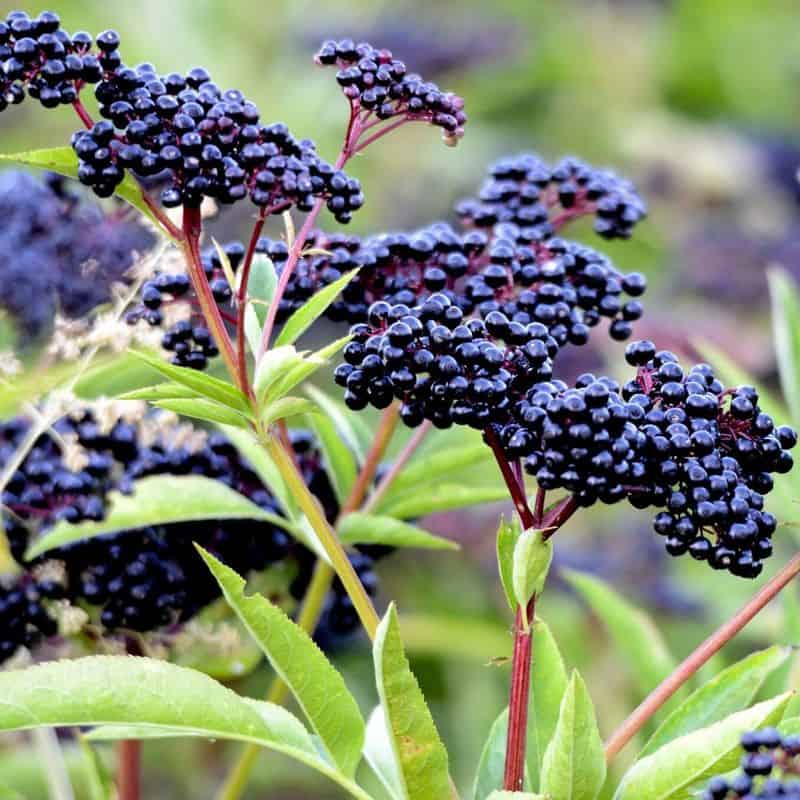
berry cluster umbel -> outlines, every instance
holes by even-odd
[[[91,412],[61,419],[54,426],[60,437],[81,448],[84,464],[69,465],[55,437],[41,435],[0,497],[8,511],[3,520],[5,536],[22,572],[0,592],[0,619],[11,619],[0,638],[0,661],[22,646],[31,646],[57,632],[48,605],[57,600],[85,606],[104,632],[150,631],[183,623],[220,596],[220,589],[195,550],[196,542],[241,574],[260,571],[284,559],[298,564],[298,587],[309,580],[314,558],[280,528],[260,521],[237,520],[235,524],[220,520],[143,527],[83,540],[52,551],[30,563],[23,559],[30,540],[61,520],[70,523],[104,518],[111,490],[130,493],[139,479],[159,475],[202,475],[226,484],[261,508],[279,515],[284,512],[232,444],[219,434],[198,440],[193,447],[171,440],[168,427],[161,433],[146,430],[146,424],[119,420],[109,429],[103,429]],[[307,484],[333,520],[338,513],[338,504],[321,457],[312,437],[302,431],[291,435],[296,458]],[[0,424],[0,470],[12,455],[30,427],[28,421],[18,418]],[[358,626],[341,586],[327,600],[337,634],[352,632]],[[377,584],[370,568],[376,554],[354,553],[352,557],[373,590]]]
[[[731,778],[714,778],[708,785],[701,800],[777,800],[781,798],[800,798],[800,736],[784,736],[773,727],[761,730],[745,733],[740,741],[743,753],[739,773]]]
[[[33,18],[21,11],[11,11],[0,24],[0,111],[23,101],[27,95],[37,99],[46,109],[76,102],[83,85],[97,83],[120,63],[117,48],[120,41],[114,32],[108,31],[94,39],[84,31],[71,35],[62,28],[58,14],[46,11]]]
[[[466,121],[463,98],[449,92],[444,92],[434,83],[425,80],[419,75],[408,71],[405,63],[395,58],[390,50],[376,48],[365,42],[356,44],[353,40],[345,39],[338,41],[325,41],[314,58],[319,65],[339,67],[336,78],[350,104],[353,118],[363,113],[365,120],[373,113],[377,122],[392,120],[424,121],[441,129],[445,143],[454,146],[463,135]]]
[[[74,319],[111,300],[113,283],[125,280],[125,274],[132,265],[134,252],[144,253],[152,246],[153,236],[141,225],[116,209],[107,213],[72,189],[58,176],[49,174],[40,178],[17,171],[0,173],[0,272],[4,288],[0,300],[0,305],[12,318],[23,343],[49,331],[58,312]]]
[[[637,508],[661,507],[654,519],[655,531],[665,537],[666,551],[675,556],[685,554],[742,577],[754,578],[761,572],[763,560],[773,553],[771,539],[777,525],[775,517],[764,509],[764,497],[773,487],[773,473],[787,473],[794,464],[789,451],[798,441],[792,428],[778,426],[759,408],[757,391],[747,386],[726,390],[706,363],[684,370],[672,352],[658,351],[650,341],[630,344],[625,356],[638,370],[636,378],[621,386],[611,379],[588,374],[579,378],[573,389],[558,381],[537,384],[511,408],[511,422],[494,424],[509,460],[520,460],[542,489],[567,489],[581,506],[627,500]]]

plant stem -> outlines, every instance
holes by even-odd
[[[733,617],[710,636],[667,677],[632,713],[613,734],[606,743],[606,759],[609,763],[630,741],[656,712],[714,655],[737,634],[784,588],[800,573],[800,553],[795,555],[783,569],[776,575]]]
[[[534,528],[537,523],[529,507],[524,487],[517,479],[511,466],[506,459],[501,443],[495,431],[490,427],[484,431],[484,438],[492,450],[510,494],[516,510],[524,529]]]
[[[533,653],[533,629],[530,623],[535,615],[535,597],[530,600],[526,610],[518,606],[515,623],[515,634],[509,707],[509,716],[504,777],[504,790],[517,792],[522,791],[524,783],[527,736],[531,668]]]
[[[141,743],[136,740],[122,740],[117,747],[118,760],[117,785],[118,800],[139,800],[141,796],[140,771],[141,765]]]
[[[199,209],[184,207],[184,215],[182,248],[186,257],[189,275],[204,318],[218,347],[227,369],[241,391],[249,395],[250,389],[246,381],[243,385],[239,379],[234,349],[218,307],[212,293],[202,265],[202,261],[199,249],[199,238],[202,224]]]
[[[342,583],[367,634],[374,641],[380,619],[356,572],[336,534],[327,520],[318,501],[309,491],[292,458],[277,439],[267,434],[262,436],[262,442],[309,522],[333,568]]]

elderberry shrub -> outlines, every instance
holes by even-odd
[[[153,236],[141,225],[117,208],[107,213],[72,189],[65,180],[54,174],[39,178],[18,171],[0,173],[0,219],[4,220],[0,233],[0,275],[4,288],[0,301],[0,306],[10,314],[23,344],[48,331],[57,311],[69,317],[79,317],[111,299],[111,287],[115,282],[124,281],[127,270],[132,266],[135,252],[143,253],[152,246]]]
[[[66,545],[28,563],[23,557],[30,540],[60,521],[100,520],[106,515],[109,491],[131,492],[137,479],[158,475],[202,475],[226,484],[263,509],[279,515],[284,512],[234,446],[221,435],[205,436],[187,426],[170,427],[149,416],[139,423],[119,419],[109,427],[89,411],[61,419],[54,426],[69,453],[52,436],[40,435],[0,498],[7,511],[2,524],[13,556],[24,571],[0,592],[0,619],[10,616],[16,620],[0,638],[0,662],[21,646],[31,646],[57,632],[47,604],[56,599],[87,607],[104,631],[148,631],[183,623],[221,595],[219,587],[193,547],[197,542],[242,575],[258,571],[284,559],[298,564],[297,587],[308,581],[315,558],[280,528],[263,522],[211,520],[130,529]],[[304,478],[332,520],[338,513],[338,504],[317,446],[308,433],[294,432],[291,440]],[[0,424],[0,470],[11,457],[30,427],[26,420],[18,418]],[[328,602],[336,634],[351,633],[358,622],[345,614],[346,596],[340,586],[334,588]],[[371,571],[373,560],[383,553],[353,553],[352,559],[374,591],[377,582]]]
[[[703,800],[774,800],[780,798],[800,798],[800,736],[783,736],[774,727],[745,733],[740,743],[743,751],[739,773],[732,777],[717,777],[710,782],[702,796]]]
[[[59,15],[46,10],[33,19],[23,11],[11,11],[0,24],[0,111],[23,101],[26,94],[38,100],[46,109],[74,103],[78,98],[81,87],[85,84],[96,84],[119,65],[119,36],[113,31],[106,31],[94,39],[84,31],[71,35],[61,27]]]
[[[454,146],[463,135],[467,118],[464,112],[464,100],[456,94],[442,91],[435,83],[423,80],[420,75],[408,72],[405,63],[395,58],[390,50],[376,48],[365,42],[356,44],[352,39],[330,40],[323,43],[314,59],[322,66],[338,66],[336,78],[350,104],[352,117],[364,110],[373,112],[378,120],[400,119],[425,121],[442,129],[442,135],[446,144]]]
[[[662,507],[653,520],[654,530],[665,538],[666,552],[676,556],[687,553],[717,569],[726,569],[736,576],[754,578],[761,572],[763,560],[772,554],[771,538],[777,526],[776,518],[764,509],[764,497],[773,487],[772,473],[784,474],[794,466],[789,451],[797,443],[797,435],[789,426],[776,427],[772,419],[759,408],[757,391],[748,385],[726,390],[706,363],[684,370],[670,351],[657,351],[651,342],[643,341],[630,344],[625,353],[629,363],[638,367],[637,377],[622,386],[609,378],[585,374],[571,388],[559,380],[535,384],[513,408],[509,424],[493,424],[509,460],[520,460],[542,489],[566,489],[580,506],[628,500],[635,508]]]

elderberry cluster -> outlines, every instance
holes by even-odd
[[[108,71],[113,71],[119,63],[118,47],[120,39],[114,31],[103,32],[94,40],[86,31],[71,35],[61,28],[59,15],[46,10],[33,19],[23,11],[11,11],[0,24],[0,111],[22,102],[27,94],[36,99],[47,109],[63,104],[72,104],[77,100],[82,84],[97,84]],[[95,43],[98,50],[92,51]]]
[[[464,200],[457,207],[457,213],[464,222],[480,228],[490,228],[500,222],[511,222],[523,229],[532,241],[542,241],[553,235],[560,225],[571,218],[588,214],[594,215],[594,231],[605,239],[629,238],[635,225],[646,216],[647,209],[632,183],[607,170],[601,170],[572,157],[564,158],[552,167],[534,154],[523,154],[500,160],[492,166],[489,177],[482,186],[477,197]]]
[[[384,409],[396,398],[402,401],[400,416],[408,426],[415,427],[428,418],[438,427],[446,428],[455,423],[483,429],[491,420],[501,418],[510,408],[510,398],[521,394],[536,381],[548,378],[552,373],[552,360],[559,346],[541,323],[524,324],[509,319],[499,311],[488,314],[486,320],[465,319],[463,312],[445,294],[434,294],[419,306],[394,305],[381,301],[371,305],[367,322],[350,329],[354,339],[344,349],[345,363],[335,369],[335,381],[346,389],[344,399],[350,409],[359,410],[369,405]]]
[[[233,445],[220,434],[190,441],[185,428],[181,439],[173,440],[168,429],[145,431],[150,417],[139,423],[118,420],[108,429],[90,411],[59,420],[54,427],[62,441],[69,440],[82,454],[82,463],[72,464],[56,438],[43,433],[13,475],[0,500],[7,512],[2,523],[13,556],[24,571],[0,591],[0,620],[13,617],[0,640],[0,662],[21,646],[29,646],[56,633],[51,603],[57,600],[84,606],[105,632],[133,630],[144,632],[183,623],[220,596],[220,589],[193,546],[198,543],[237,572],[245,575],[286,559],[298,565],[297,587],[310,578],[314,557],[277,526],[260,521],[237,520],[235,526],[222,519],[129,529],[62,546],[30,562],[24,559],[30,540],[61,520],[70,523],[104,518],[111,490],[130,494],[138,479],[161,475],[201,475],[224,483],[267,512],[282,516],[283,510]],[[310,435],[295,431],[291,440],[304,478],[332,520],[338,513],[338,504],[320,454]],[[0,469],[9,461],[29,429],[28,421],[18,418],[0,424]],[[357,620],[347,627],[347,602],[340,586],[334,588],[328,602],[338,633],[353,631]],[[356,553],[351,556],[374,590],[376,581],[370,570],[376,554]]]
[[[635,508],[660,507],[653,524],[656,532],[665,537],[666,552],[676,556],[686,554],[741,577],[754,578],[761,572],[763,560],[773,553],[771,538],[777,527],[775,516],[764,510],[764,497],[773,487],[773,474],[787,473],[794,464],[789,451],[797,443],[797,435],[789,426],[776,427],[772,419],[759,408],[757,391],[747,386],[726,390],[706,363],[684,370],[670,351],[657,351],[653,343],[644,341],[628,345],[626,359],[638,368],[637,377],[622,386],[610,378],[582,375],[571,389],[560,381],[538,383],[512,407],[510,423],[494,425],[509,460],[520,460],[542,489],[563,489],[571,493],[578,505],[587,506],[599,501],[610,504],[626,498]]]
[[[354,117],[365,110],[379,121],[394,119],[421,120],[441,128],[444,142],[454,146],[463,135],[466,121],[463,98],[449,92],[443,92],[435,83],[423,80],[420,75],[408,72],[405,63],[393,57],[392,52],[386,49],[378,49],[367,43],[356,43],[349,38],[338,41],[329,40],[323,43],[315,57],[317,63],[324,66],[339,66],[336,79],[350,103]]]
[[[40,178],[17,171],[7,171],[0,175],[0,272],[3,285],[0,306],[10,314],[23,344],[44,333],[51,327],[57,312],[76,318],[109,301],[113,283],[125,280],[125,273],[132,265],[134,252],[144,253],[152,246],[153,238],[144,227],[116,209],[107,213],[72,189],[64,180],[53,174]]]
[[[744,753],[741,760],[741,771],[732,778],[717,777],[710,782],[702,796],[703,800],[777,800],[781,798],[800,798],[800,736],[783,736],[774,727],[745,733],[740,741]]]

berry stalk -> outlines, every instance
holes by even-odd
[[[797,553],[780,572],[776,575],[733,617],[709,637],[691,654],[643,701],[609,738],[606,744],[606,760],[610,763],[659,709],[701,668],[726,644],[735,636],[800,573],[800,553]]]

